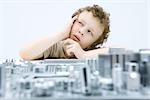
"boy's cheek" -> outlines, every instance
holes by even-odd
[[[79,25],[75,24],[74,24],[72,28],[72,32],[78,32],[79,28],[80,29]]]

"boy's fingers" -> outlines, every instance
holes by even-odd
[[[64,46],[72,44],[67,40],[64,41]]]
[[[66,50],[67,55],[70,56],[70,57],[74,55],[74,54],[70,48]]]
[[[73,50],[70,48],[73,48],[73,45],[69,44],[71,45],[64,45],[64,50],[66,51],[70,50],[68,51]]]
[[[71,19],[69,25],[70,23],[71,28],[74,22],[75,22],[78,17],[78,15],[75,16]]]
[[[67,56],[71,57],[75,55],[74,54],[72,50],[73,46],[73,44],[71,40],[72,39],[66,39],[64,42],[63,47],[67,55]]]
[[[74,16],[72,19],[73,24],[78,17],[78,15]]]
[[[75,42],[71,39],[69,38],[65,40],[64,41],[64,45],[69,45],[74,43]]]
[[[73,45],[66,45],[66,49],[69,49],[73,47]]]
[[[69,48],[71,44],[70,41],[71,40],[66,39],[65,41],[64,39],[63,47],[65,51]]]
[[[79,18],[78,17],[78,15],[77,15],[72,18],[73,19]]]

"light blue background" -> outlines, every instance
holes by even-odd
[[[120,47],[124,47],[128,49],[131,49],[135,51],[142,48],[150,48],[150,32],[148,27],[150,26],[150,15],[149,11],[150,7],[150,3],[149,0],[55,0],[19,0],[0,0],[0,58],[19,58],[19,57],[18,53],[22,46],[37,38],[38,38],[47,34],[53,34],[58,30],[62,29],[63,27],[71,17],[72,13],[78,8],[93,4],[98,4],[102,6],[106,11],[110,13],[111,23],[111,30],[109,38],[106,44],[106,46]]]

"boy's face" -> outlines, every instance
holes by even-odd
[[[99,19],[93,16],[92,12],[84,11],[80,14],[79,15],[76,21],[75,21],[71,31],[70,38],[74,40],[80,44],[80,46],[84,49],[90,46],[98,39],[100,35],[102,35],[104,28],[104,27],[101,23],[100,25]]]

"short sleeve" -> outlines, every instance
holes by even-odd
[[[46,58],[67,58],[67,56],[66,56],[64,51],[63,48],[63,43],[65,42],[62,41],[60,41],[58,42],[49,48],[45,51],[44,51],[43,56],[44,60]]]

